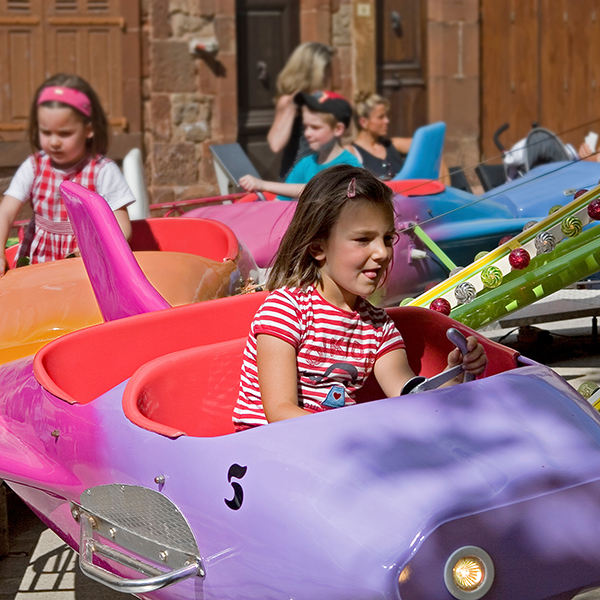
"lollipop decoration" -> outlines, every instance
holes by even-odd
[[[596,382],[590,381],[585,381],[579,386],[577,391],[586,399],[588,399],[600,388]]]
[[[513,239],[513,236],[503,236],[505,237],[501,238],[498,244],[498,246],[502,246],[503,245],[512,239]]]
[[[478,252],[475,257],[474,262],[476,262],[488,254],[488,252],[486,251],[480,251],[482,252]]]
[[[555,238],[553,234],[547,231],[539,233],[536,237],[534,241],[535,247],[538,255],[552,252],[555,248],[557,243]]]
[[[554,213],[563,208],[563,206],[561,205],[555,205],[551,207],[548,212],[548,215],[550,215]]]
[[[476,295],[476,289],[472,284],[467,281],[461,283],[456,287],[454,291],[457,302],[461,304],[466,304],[471,302],[475,299]]]
[[[567,237],[575,237],[581,233],[582,229],[582,222],[578,217],[574,216],[566,216],[561,223],[561,230],[563,234]]]
[[[586,189],[580,189],[574,194],[573,198],[574,200],[578,198],[584,194],[588,192],[588,190]]]
[[[456,266],[450,271],[449,276],[450,277],[452,277],[464,269],[464,267],[460,266]]]
[[[520,270],[527,268],[530,262],[530,254],[526,249],[522,248],[516,248],[510,252],[508,260],[510,265],[515,269]]]
[[[430,306],[430,309],[441,313],[446,315],[450,315],[451,309],[451,305],[449,301],[444,298],[440,297],[433,300]]]
[[[481,280],[484,286],[491,289],[498,287],[502,283],[503,279],[503,275],[501,269],[494,265],[492,265],[485,268],[481,273]]]
[[[523,231],[525,231],[538,223],[538,221],[532,220],[528,222],[527,222],[523,228]]]
[[[593,220],[600,220],[600,198],[591,201],[587,209],[588,216]]]

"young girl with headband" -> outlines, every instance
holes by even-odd
[[[67,179],[74,181],[104,197],[113,210],[125,236],[130,238],[131,228],[126,206],[134,202],[135,198],[116,164],[104,156],[108,149],[109,139],[109,128],[106,115],[94,90],[86,81],[76,75],[58,74],[44,82],[36,92],[30,113],[28,132],[29,141],[34,153],[19,167],[0,205],[0,277],[8,266],[4,250],[10,230],[24,202],[32,200],[33,216],[28,226],[17,259],[24,264],[42,262],[64,258],[77,251],[77,245],[59,189],[60,184]]]
[[[267,283],[271,293],[254,317],[244,353],[239,395],[233,418],[237,430],[353,404],[356,393],[372,371],[386,396],[399,396],[405,383],[414,376],[409,366],[401,335],[385,311],[370,304],[366,298],[375,292],[387,273],[392,257],[394,241],[396,237],[391,189],[365,169],[346,165],[329,167],[313,177],[300,195],[293,219],[283,238]],[[472,335],[467,339],[468,354],[462,356],[457,348],[448,355],[448,369],[462,363],[467,374],[480,375],[488,362],[483,348]],[[461,375],[448,383],[463,381]]]

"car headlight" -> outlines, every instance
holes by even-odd
[[[494,567],[491,557],[483,549],[473,546],[465,546],[453,552],[447,561],[444,570],[444,581],[449,592],[459,600],[477,600],[483,597],[492,586],[494,578]]]

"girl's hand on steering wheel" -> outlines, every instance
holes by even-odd
[[[240,185],[245,191],[250,192],[264,191],[264,182],[260,179],[257,178],[250,175],[247,175],[240,178],[239,183]]]
[[[481,375],[484,371],[487,365],[487,357],[484,349],[475,336],[470,336],[466,338],[467,344],[468,353],[463,356],[457,347],[448,354],[448,369],[463,363],[464,372],[476,376]]]

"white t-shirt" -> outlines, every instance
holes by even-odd
[[[135,198],[116,163],[108,159],[106,163],[99,171],[96,180],[96,192],[105,199],[113,211],[127,206],[135,202]],[[34,170],[32,161],[30,157],[23,162],[15,174],[5,194],[13,197],[23,202],[29,200],[34,180]],[[66,173],[58,169],[54,170],[59,173]]]

